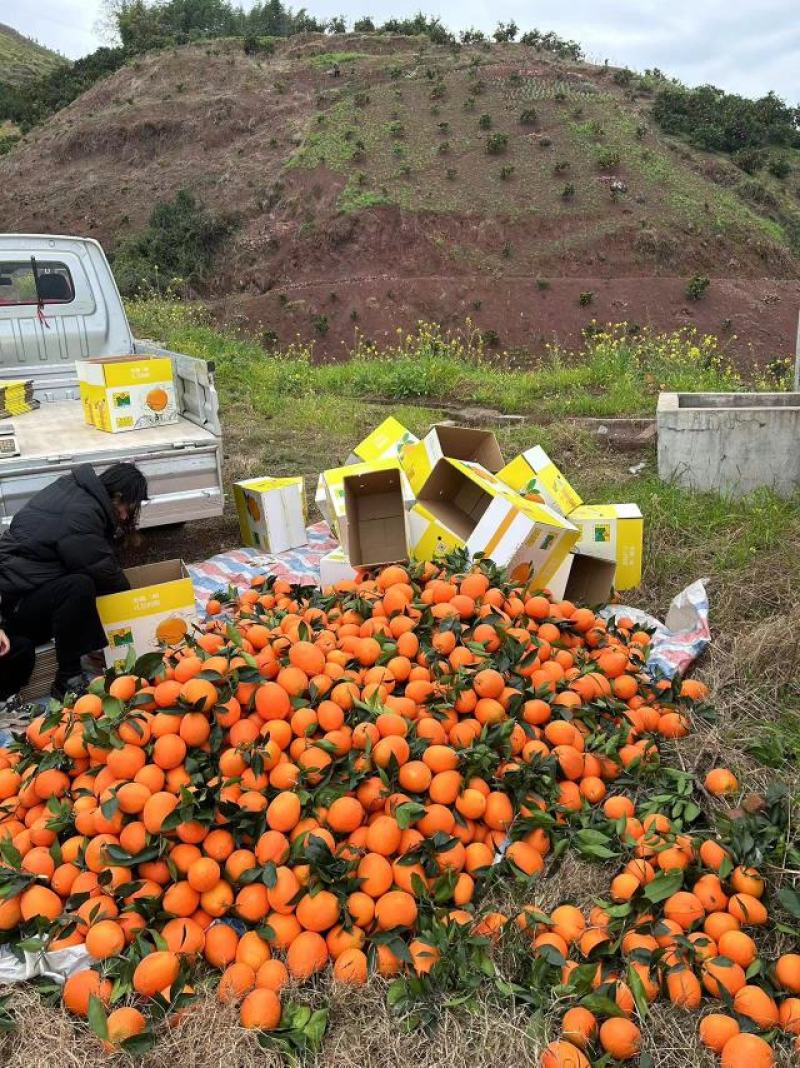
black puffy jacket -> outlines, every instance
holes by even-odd
[[[128,589],[129,583],[116,557],[113,546],[116,518],[109,494],[90,465],[86,464],[61,477],[36,494],[13,518],[8,531],[0,540],[0,596],[5,607],[39,587],[65,575],[80,573],[92,576],[99,596]]]

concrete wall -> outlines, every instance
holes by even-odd
[[[712,491],[731,496],[742,496],[761,487],[769,487],[785,497],[800,489],[800,393],[756,394],[719,394],[661,393],[657,410],[658,454],[658,477],[691,488]]]

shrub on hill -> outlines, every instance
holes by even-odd
[[[114,273],[121,292],[125,295],[148,293],[163,293],[182,284],[193,288],[207,279],[218,247],[234,228],[235,221],[232,217],[214,216],[198,202],[190,192],[182,189],[172,201],[157,204],[150,217],[148,229],[142,234],[129,238],[120,245],[113,257]]]
[[[704,86],[691,90],[678,86],[667,86],[657,93],[653,110],[654,118],[666,132],[681,136],[697,147],[704,149],[732,153],[774,145],[800,147],[800,108],[790,107],[773,93],[754,100],[731,94],[712,86]]]

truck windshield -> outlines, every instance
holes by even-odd
[[[37,280],[34,274],[34,267],[31,261],[0,261],[0,306],[16,305],[63,304],[72,302],[76,296],[70,271],[63,262],[36,260],[36,273],[38,277],[38,296],[37,292]]]

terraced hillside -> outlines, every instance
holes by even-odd
[[[553,338],[570,344],[592,318],[671,327],[684,322],[721,335],[741,358],[766,361],[791,351],[800,296],[797,232],[799,152],[789,150],[790,174],[751,180],[727,158],[696,151],[662,134],[652,119],[653,79],[621,85],[611,69],[562,60],[522,45],[439,47],[422,38],[351,34],[332,37],[314,33],[275,43],[273,54],[246,55],[241,41],[221,41],[140,56],[33,131],[0,164],[0,217],[8,228],[71,231],[97,236],[112,252],[121,240],[144,230],[153,206],[187,187],[211,212],[235,213],[239,224],[220,254],[205,292],[222,316],[287,341],[300,334],[332,356],[351,344],[356,329],[377,340],[424,317],[457,326],[469,318],[499,346],[536,352]],[[703,300],[687,299],[687,280],[698,273],[712,280]]]

